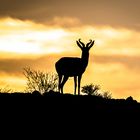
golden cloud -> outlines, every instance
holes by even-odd
[[[83,76],[82,85],[90,83],[99,84],[103,87],[104,90],[108,90],[112,92],[114,97],[120,98],[118,97],[130,96],[130,92],[134,97],[138,98],[140,78],[138,74],[140,70],[139,60],[140,50],[139,45],[140,47],[139,39],[140,41],[140,32],[132,30],[121,28],[115,28],[104,26],[97,26],[81,25],[74,27],[73,26],[68,28],[54,25],[46,24],[42,25],[31,21],[23,21],[15,19],[9,18],[4,19],[0,19],[0,31],[1,29],[0,38],[0,77],[4,74],[6,75],[0,82],[1,86],[5,84],[12,85],[11,76],[14,76],[15,84],[18,83],[19,84],[14,86],[18,89],[24,86],[25,78],[23,81],[22,71],[24,67],[28,66],[35,69],[40,69],[46,71],[55,71],[54,64],[60,57],[65,56],[69,56],[80,57],[81,53],[79,48],[77,47],[76,42],[77,39],[81,38],[84,43],[88,42],[90,38],[95,40],[95,44],[90,53],[90,61],[87,70]],[[68,92],[73,92],[73,80],[68,80],[70,81],[66,84],[65,91]],[[62,24],[75,24],[79,22],[73,19],[62,18]],[[55,19],[55,24],[57,24],[57,21],[61,21],[60,17]],[[15,74],[20,73],[18,77],[15,76]],[[21,80],[21,83],[16,81]],[[136,93],[132,92],[136,91]]]

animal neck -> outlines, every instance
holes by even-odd
[[[89,59],[89,53],[82,53],[81,59],[84,66],[85,67],[87,67]]]

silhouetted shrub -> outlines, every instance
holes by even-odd
[[[0,93],[12,93],[13,92],[12,89],[11,89],[7,86],[3,88],[0,88]]]
[[[111,99],[112,98],[111,93],[110,93],[107,91],[103,93],[102,92],[101,96],[106,99]]]
[[[134,97],[130,96],[126,98],[126,101],[130,103],[137,103],[137,101],[132,98]]]
[[[101,86],[97,85],[90,84],[88,85],[83,86],[81,91],[86,94],[88,95],[92,95],[101,97],[107,99],[111,99],[111,95],[108,91],[106,92],[101,92],[103,93],[99,92],[100,88],[100,87]]]
[[[101,88],[99,87],[101,86],[97,85],[90,84],[88,85],[83,86],[81,91],[84,93],[88,95],[99,95],[98,90]]]
[[[133,101],[133,97],[129,96],[126,100],[127,101],[132,102]]]
[[[36,71],[38,70],[33,70],[30,68],[24,68],[24,72],[23,73],[27,79],[27,84],[26,91],[29,92],[37,91],[41,93],[41,94],[47,92],[51,91],[49,90],[53,90],[55,91],[57,89],[58,77],[57,75],[52,73],[52,74],[39,71],[40,70]]]

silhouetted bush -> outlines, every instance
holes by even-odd
[[[81,91],[84,93],[88,95],[99,95],[98,90],[101,88],[99,87],[101,86],[97,85],[90,84],[88,85],[83,86]]]
[[[130,96],[126,98],[126,101],[130,103],[137,103],[137,101],[132,98],[134,97]]]
[[[36,71],[38,70],[33,70],[30,68],[24,68],[24,72],[23,73],[27,79],[27,84],[26,91],[29,92],[37,91],[41,93],[41,94],[47,92],[51,91],[49,90],[53,90],[55,91],[57,89],[58,77],[57,75],[52,73],[52,74],[39,71],[40,70]]]
[[[11,89],[7,86],[3,88],[0,88],[0,93],[12,93],[13,92],[12,89]]]
[[[101,86],[97,85],[90,84],[88,85],[83,86],[81,91],[86,94],[88,95],[92,95],[101,97],[107,99],[111,99],[111,94],[108,92],[102,92],[104,93],[99,92],[100,88],[100,87]]]
[[[111,99],[112,98],[111,93],[110,93],[107,91],[103,93],[102,92],[101,96],[106,99]]]

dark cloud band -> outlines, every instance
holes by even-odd
[[[55,0],[6,0],[1,0],[0,9],[0,17],[10,16],[16,18],[23,19],[28,19],[40,22],[46,22],[47,20],[51,20],[55,17],[73,17],[77,18],[86,24],[103,24],[115,26],[120,26],[132,28],[137,29],[139,29],[140,18],[139,17],[140,1],[138,0],[116,0],[85,0]]]
[[[29,67],[34,68],[37,70],[44,69],[46,71],[50,71],[54,70],[54,65],[56,61],[57,60],[62,56],[60,55],[47,55],[49,56],[45,56],[35,59],[24,58],[22,59],[4,59],[0,60],[0,72],[3,72],[9,74],[14,74],[19,73],[17,74],[22,74],[23,70],[23,68]],[[131,70],[133,70],[139,72],[140,66],[139,62],[140,58],[140,57],[126,56],[121,55],[111,56],[107,56],[91,55],[90,58],[90,63],[94,63],[106,65],[108,66],[109,63],[114,64],[119,63],[123,65],[127,68]]]

